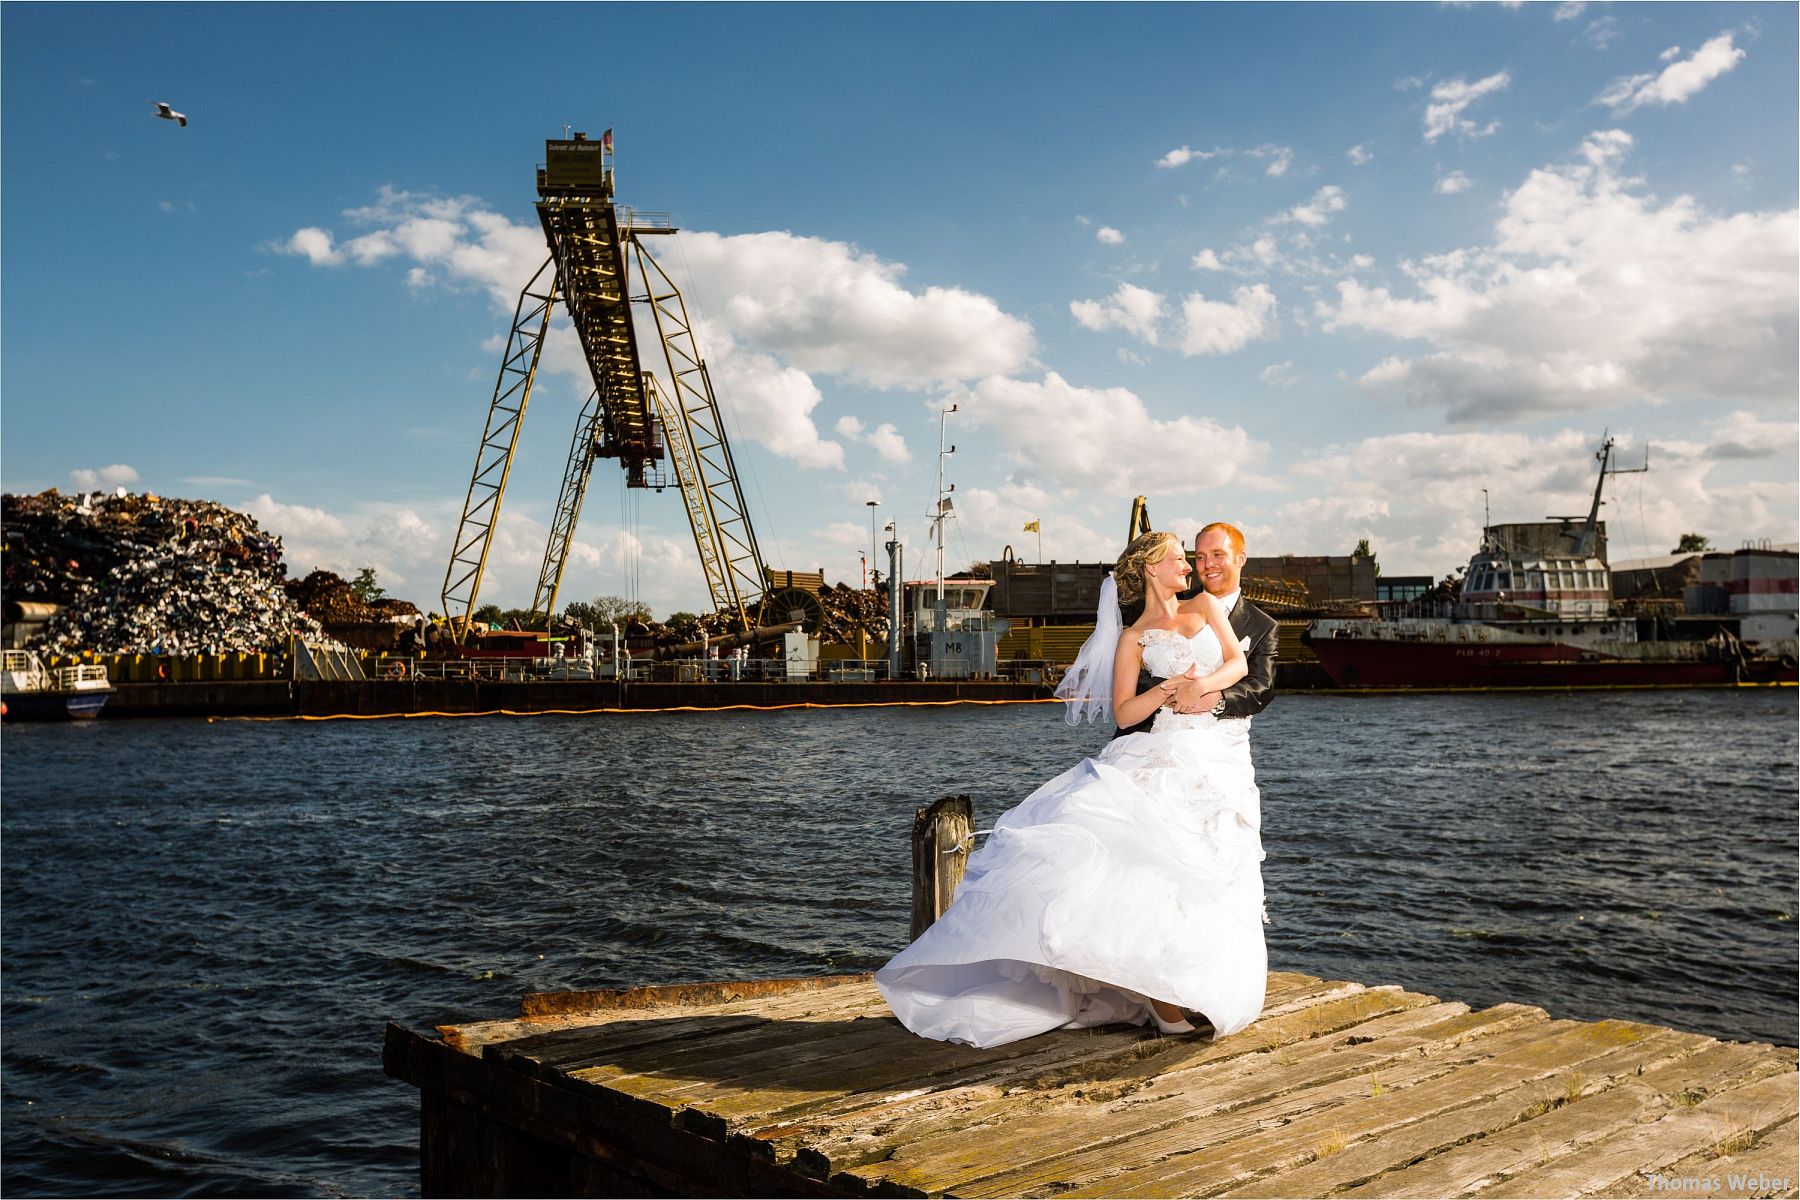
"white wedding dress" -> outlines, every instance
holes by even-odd
[[[1162,711],[1150,732],[1115,739],[1101,752],[1046,783],[999,819],[989,840],[972,855],[953,904],[923,935],[875,974],[875,981],[901,1024],[921,1036],[984,1048],[1064,1027],[1149,1021],[1151,998],[1203,1015],[1221,1037],[1254,1021],[1263,1005],[1267,966],[1263,921],[1259,798],[1249,748],[1249,721]],[[1151,630],[1140,638],[1146,666],[1158,678],[1180,675],[1193,665],[1206,674],[1223,661],[1218,641],[1210,626],[1191,639],[1173,631]]]

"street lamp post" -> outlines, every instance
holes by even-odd
[[[933,516],[937,545],[937,580],[936,589],[937,627],[941,631],[945,628],[944,611],[945,592],[944,581],[944,522],[950,508],[944,483],[944,459],[955,452],[955,446],[946,444],[947,416],[958,412],[959,405],[953,404],[946,409],[940,410],[940,444],[937,475],[937,502]]]
[[[889,680],[900,679],[903,614],[902,610],[903,548],[895,522],[889,522],[886,528],[890,539],[887,544],[889,569],[887,582],[889,621],[888,650]]]
[[[878,563],[877,522],[876,510],[880,507],[877,500],[866,501],[866,506],[870,508],[871,531],[871,549],[868,561],[869,567],[873,577],[879,577]]]

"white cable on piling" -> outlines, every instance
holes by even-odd
[[[944,857],[961,851],[969,846],[975,837],[992,834],[996,830],[990,829],[988,830],[973,830],[948,849],[940,852]]]

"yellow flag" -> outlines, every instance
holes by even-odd
[[[1040,532],[1040,522],[1035,520],[1025,524],[1023,528],[1023,532]]]

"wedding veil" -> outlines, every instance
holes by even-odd
[[[1055,695],[1066,702],[1065,719],[1071,725],[1112,719],[1112,681],[1115,653],[1124,629],[1114,578],[1110,573],[1102,580],[1097,608],[1095,630],[1083,645],[1075,661],[1057,687]]]

